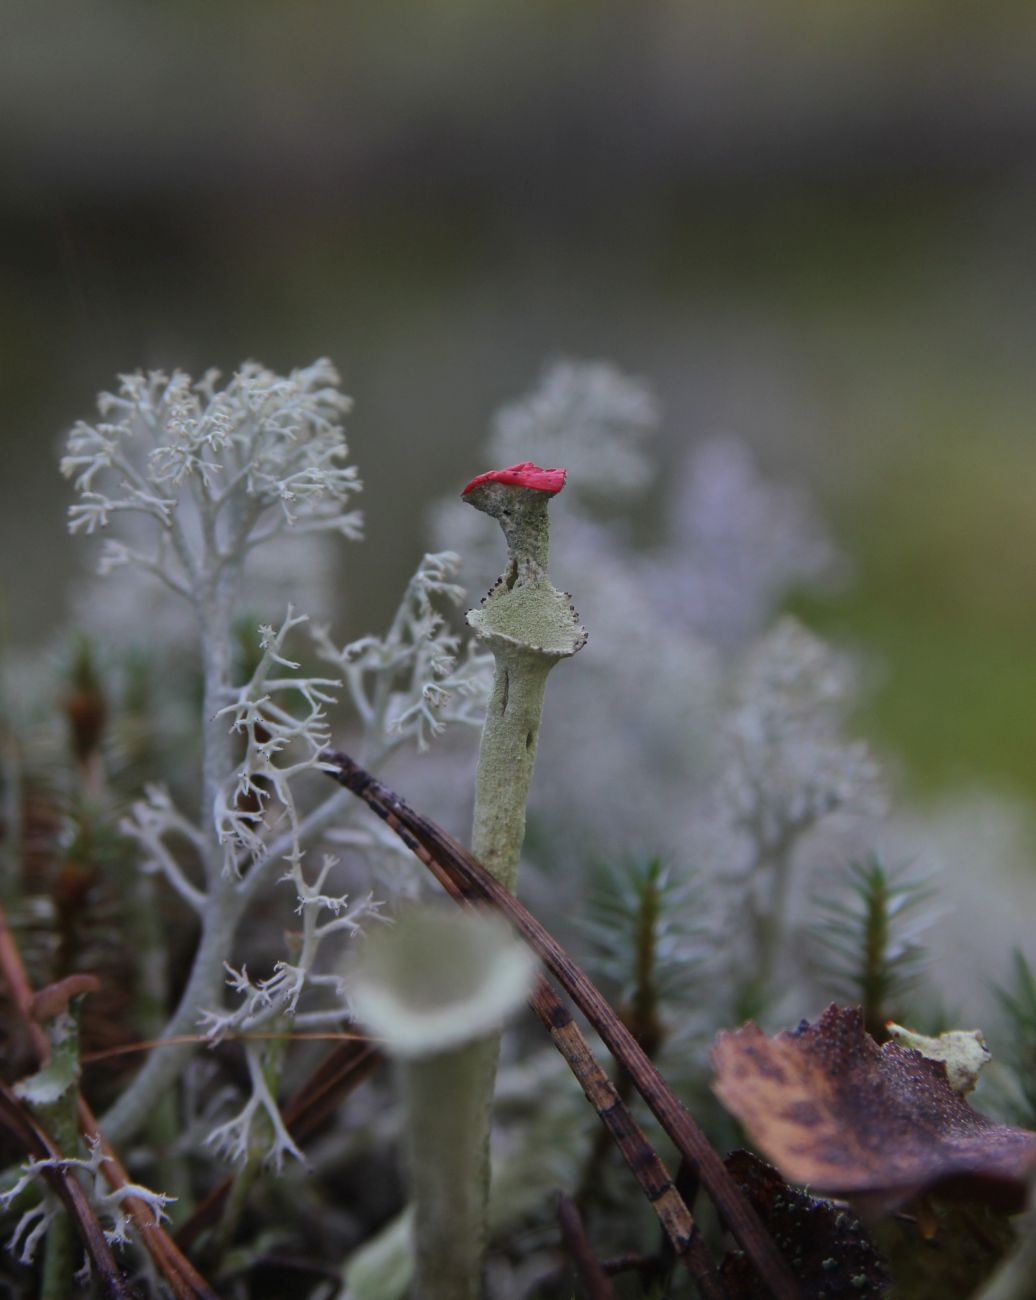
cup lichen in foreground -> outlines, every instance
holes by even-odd
[[[400,1062],[407,1118],[410,1173],[414,1208],[413,1251],[414,1294],[424,1300],[475,1300],[479,1296],[484,1214],[480,1188],[469,1176],[481,1134],[472,1120],[480,1111],[486,1038],[526,999],[536,966],[532,953],[512,937],[506,924],[492,913],[474,914],[427,909],[406,913],[394,927],[370,935],[351,981],[352,1005],[360,1018]]]

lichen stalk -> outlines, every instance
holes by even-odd
[[[481,1040],[450,1051],[405,1062],[402,1073],[402,1090],[406,1101],[411,1188],[414,1205],[414,1300],[477,1300],[481,1293],[481,1267],[485,1230],[481,1188],[469,1178],[481,1138],[470,1123],[484,1085],[485,1042]]]
[[[547,676],[556,663],[580,650],[587,639],[567,595],[555,590],[548,577],[549,545],[548,501],[564,482],[564,471],[542,471],[528,464],[475,479],[463,493],[465,501],[499,521],[509,549],[507,567],[477,609],[468,613],[468,623],[495,658],[494,682],[482,733],[477,770],[471,846],[474,854],[504,887],[514,893],[526,822],[526,804],[534,770]],[[471,1142],[464,1152],[468,1164],[463,1181],[476,1190],[477,1239],[481,1247],[486,1240],[490,1174],[489,1151],[493,1094],[501,1036],[493,1035],[471,1049]],[[543,482],[543,475],[557,475],[556,487],[523,486],[523,481]],[[421,1224],[417,1223],[417,1254],[422,1255]]]
[[[476,482],[463,494],[468,502],[499,521],[509,548],[507,567],[477,610],[470,611],[467,621],[495,658],[495,676],[480,743],[471,849],[500,883],[513,891],[525,831],[525,809],[534,767],[547,676],[556,663],[581,649],[587,638],[566,595],[553,588],[546,570],[549,557],[549,526],[547,504],[552,493],[507,482]]]
[[[526,805],[534,768],[547,677],[552,664],[541,655],[517,650],[497,652],[493,685],[480,745],[471,846],[474,853],[500,883],[515,893],[519,859],[525,833]]]

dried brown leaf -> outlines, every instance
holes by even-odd
[[[948,1084],[944,1065],[889,1042],[880,1047],[864,1030],[861,1010],[830,1005],[818,1020],[768,1038],[754,1023],[720,1034],[713,1049],[714,1089],[725,1107],[740,1121],[753,1142],[791,1181],[852,1198],[857,1207],[871,1214],[883,1213],[925,1190],[973,1197],[1013,1210],[1023,1203],[1028,1173],[1036,1164],[1036,1133],[997,1123],[976,1111]]]

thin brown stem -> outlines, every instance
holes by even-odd
[[[725,1293],[718,1282],[698,1225],[674,1186],[670,1175],[597,1060],[581,1031],[553,988],[545,979],[540,979],[530,999],[532,1004],[641,1187],[677,1257],[694,1279],[704,1300],[721,1300]]]
[[[83,1066],[114,1057],[147,1052],[159,1047],[190,1043],[212,1045],[212,1039],[203,1034],[196,1033],[162,1037],[134,1042],[83,1054],[79,1060]],[[305,1041],[345,1041],[367,1043],[371,1041],[367,1035],[343,1032],[244,1032],[225,1035],[219,1042],[270,1041],[278,1042],[288,1040],[290,1044]]]
[[[611,1148],[608,1130],[600,1129],[596,1134],[579,1180],[574,1197],[576,1204],[585,1210],[602,1188],[602,1177]],[[629,1073],[619,1067],[616,1071],[614,1085],[617,1093],[624,1104],[629,1104],[634,1088]]]

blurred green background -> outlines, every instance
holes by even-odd
[[[693,438],[725,429],[749,439],[767,470],[808,484],[856,569],[840,597],[795,602],[812,626],[863,648],[878,671],[862,728],[903,758],[908,779],[921,791],[973,776],[1036,794],[1036,509],[1036,366],[1036,6],[842,3],[374,3],[58,0],[5,6],[0,57],[0,380],[4,463],[0,550],[5,641],[34,646],[60,625],[76,555],[62,523],[67,494],[55,470],[60,435],[120,370],[151,366],[229,369],[249,355],[279,369],[331,355],[356,401],[350,440],[367,484],[368,543],[343,561],[343,597],[350,635],[387,615],[421,546],[422,504],[485,468],[477,448],[492,408],[529,387],[545,359],[604,356],[652,383],[666,411],[658,458],[664,470]]]

